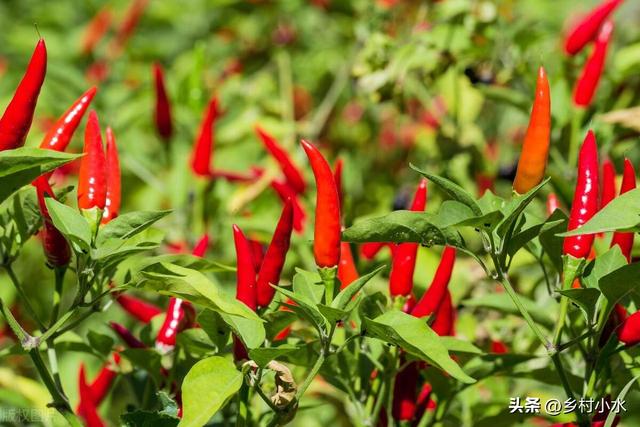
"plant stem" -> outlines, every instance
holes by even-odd
[[[64,276],[66,272],[66,267],[55,267],[54,270],[55,280],[55,284],[53,300],[53,307],[50,322],[50,326],[54,325],[57,321],[59,316],[60,306],[62,298],[63,287],[64,281]]]

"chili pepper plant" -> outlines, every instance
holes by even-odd
[[[435,0],[147,1],[8,0],[0,4],[0,301],[0,421],[9,425],[80,426],[414,426],[637,426],[640,422],[640,252],[633,238],[640,229],[640,192],[637,188],[640,70],[639,4],[630,0],[551,1]]]

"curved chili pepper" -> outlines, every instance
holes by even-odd
[[[413,287],[413,278],[418,247],[418,243],[400,243],[393,250],[391,271],[389,281],[390,289],[390,293],[393,297],[398,296],[406,296],[410,294]],[[426,179],[422,179],[417,187],[410,211],[424,211],[426,205],[427,191],[427,183]]]
[[[103,366],[94,380],[90,385],[91,393],[91,397],[93,400],[95,405],[97,406],[104,400],[108,393],[111,386],[117,375],[117,373],[112,364],[108,363]],[[119,364],[121,359],[120,354],[116,352],[113,353],[113,358],[115,365]]]
[[[91,388],[87,382],[84,364],[80,363],[78,381],[80,401],[76,412],[83,418],[86,427],[102,427],[105,425],[98,413],[97,406],[94,402]]]
[[[267,307],[271,302],[275,294],[275,289],[270,285],[278,285],[281,273],[285,263],[287,253],[290,246],[290,242],[293,226],[293,205],[289,199],[285,204],[271,241],[259,269],[256,285],[257,299],[257,305],[261,307]]]
[[[513,184],[513,188],[517,193],[522,194],[526,193],[540,183],[544,177],[548,156],[550,141],[551,117],[550,88],[546,73],[543,67],[539,67],[535,98],[528,128],[524,140],[515,178]]]
[[[559,202],[557,197],[555,193],[550,193],[547,198],[546,209],[547,207],[547,215],[549,216],[555,212],[555,210],[559,209]]]
[[[159,135],[166,141],[170,140],[173,133],[173,129],[171,107],[166,88],[164,76],[164,72],[160,64],[156,62],[153,65],[153,70],[155,86],[155,95],[156,99],[155,110],[155,119],[156,129]]]
[[[575,86],[573,99],[576,106],[587,107],[591,104],[600,81],[604,68],[608,47],[614,28],[613,22],[607,20],[603,25],[598,34],[593,50],[584,67],[581,75],[577,81]]]
[[[317,265],[322,268],[332,268],[338,265],[340,254],[341,232],[340,207],[340,201],[332,171],[326,160],[315,146],[304,140],[301,143],[309,159],[314,175],[317,189],[315,219],[314,242],[314,256]]]
[[[63,267],[68,265],[71,257],[71,253],[69,245],[65,238],[53,224],[45,203],[45,196],[51,197],[55,199],[55,195],[46,178],[42,177],[33,182],[36,187],[39,207],[43,220],[42,240],[44,252],[48,263],[54,267]]]
[[[107,180],[107,185],[105,207],[102,218],[102,224],[106,224],[118,216],[121,202],[121,176],[119,158],[116,141],[111,128],[107,126],[106,133],[106,158]]]
[[[134,336],[127,328],[116,322],[112,321],[108,323],[110,327],[129,348],[147,348],[147,345]]]
[[[193,173],[197,176],[210,176],[212,172],[211,167],[211,163],[213,155],[212,151],[214,146],[214,137],[213,128],[217,119],[220,114],[217,96],[213,96],[210,100],[204,115],[192,154],[191,159],[191,166]]]
[[[416,398],[418,383],[420,376],[418,363],[412,361],[396,374],[394,385],[392,408],[392,415],[395,421],[408,421],[413,419],[415,414],[417,405]],[[403,355],[400,360],[402,366],[406,360]]]
[[[85,132],[84,152],[85,154],[81,159],[78,183],[78,207],[82,209],[90,209],[96,207],[100,209],[104,209],[106,201],[107,179],[107,170],[106,161],[98,119],[95,111],[90,111]]]
[[[434,332],[440,336],[451,336],[455,335],[454,322],[455,324],[455,313],[452,302],[450,292],[447,290],[443,300],[437,311],[433,322],[431,326]]]
[[[640,343],[640,311],[637,311],[631,315],[627,318],[624,321],[617,331],[617,334],[620,341],[629,347]]]
[[[602,191],[600,201],[599,209],[601,209],[614,199],[616,196],[616,172],[614,164],[612,163],[610,159],[606,159],[603,163],[602,168]]]
[[[204,234],[199,240],[194,247],[192,251],[192,255],[202,258],[206,253],[209,243],[210,238],[208,234]]]
[[[579,156],[577,180],[573,201],[569,218],[568,229],[570,231],[581,227],[598,211],[598,193],[599,189],[598,178],[598,168],[599,170],[597,147],[595,136],[590,129],[581,148]],[[563,247],[563,253],[578,258],[586,258],[589,254],[595,237],[592,233],[588,235],[569,236],[564,238]]]
[[[415,416],[417,418],[421,417],[426,411],[433,411],[436,407],[435,401],[431,398],[432,392],[432,388],[430,384],[425,382],[422,387],[418,396],[416,409]]]
[[[339,199],[342,207],[343,203],[343,190],[342,186],[343,186],[342,182],[343,170],[343,160],[339,157],[334,164],[334,178],[338,192]]]
[[[455,248],[448,246],[444,248],[441,259],[431,284],[414,308],[411,313],[414,317],[424,317],[436,312],[443,303],[447,292],[455,261],[456,252]]]
[[[77,99],[61,117],[57,121],[44,137],[40,145],[40,148],[58,151],[64,151],[70,143],[72,137],[80,123],[86,111],[93,99],[97,91],[97,87],[92,87],[85,92],[81,97]]]
[[[45,77],[47,65],[47,53],[44,39],[41,38],[38,42],[23,77],[16,90],[12,99],[6,108],[0,121],[0,151],[18,148],[22,146],[30,129],[39,94]]]
[[[255,271],[259,271],[265,256],[264,252],[264,248],[263,244],[259,241],[254,239],[249,239],[249,243],[251,248],[253,262]]]
[[[600,29],[605,21],[609,16],[624,0],[605,0],[582,19],[573,27],[565,41],[565,50],[567,54],[574,55],[579,52],[590,42],[595,39]]]
[[[156,348],[162,352],[167,352],[171,350],[175,347],[177,334],[193,326],[195,319],[195,310],[190,303],[179,298],[172,297],[167,308],[165,320],[156,338]]]
[[[260,127],[256,126],[255,130],[265,147],[278,163],[285,177],[286,181],[292,189],[298,193],[303,193],[307,187],[302,174],[289,155],[277,142],[274,138]]]
[[[255,311],[257,307],[256,292],[256,276],[250,244],[242,231],[237,225],[233,225],[233,230],[237,262],[237,278],[236,299],[242,302]]]
[[[631,261],[631,254],[633,246],[634,236],[635,233],[631,232],[615,232],[611,242],[611,247],[618,245],[629,264]],[[624,165],[623,178],[621,186],[620,194],[623,194],[631,190],[636,188],[636,177],[633,165],[627,158],[625,158]]]
[[[88,55],[92,53],[97,45],[109,29],[112,22],[112,15],[110,7],[106,6],[96,13],[86,26],[82,40],[81,51],[84,55]]]
[[[359,278],[358,272],[356,268],[350,244],[347,242],[341,242],[340,258],[337,275],[341,283],[341,289],[343,289]]]
[[[150,322],[153,317],[163,312],[159,307],[135,297],[122,294],[116,297],[116,300],[121,307],[129,314],[141,322],[146,324]]]
[[[379,253],[381,249],[389,244],[382,242],[369,242],[361,244],[360,249],[360,253],[362,257],[368,260],[372,260]]]
[[[301,203],[297,194],[290,186],[283,182],[277,180],[271,181],[271,186],[279,196],[283,203],[285,203],[289,200],[292,204],[293,210],[293,230],[300,234],[304,229],[304,224],[306,220],[306,211]]]

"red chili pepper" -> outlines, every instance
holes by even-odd
[[[82,40],[81,51],[84,55],[88,55],[92,53],[97,45],[109,29],[112,22],[112,15],[110,7],[106,6],[97,12],[87,25]]]
[[[116,297],[116,300],[121,307],[129,314],[141,322],[146,324],[150,322],[153,317],[163,312],[159,307],[135,297],[122,294]]]
[[[322,268],[332,268],[338,265],[340,254],[341,232],[340,207],[340,201],[333,174],[329,165],[317,148],[308,142],[303,140],[302,145],[309,159],[314,175],[317,189],[314,238],[314,256],[317,265]]]
[[[611,21],[607,21],[603,25],[599,32],[592,52],[585,65],[581,75],[577,81],[574,92],[574,105],[582,107],[588,107],[592,102],[603,72],[609,43],[613,32],[614,26]]]
[[[603,163],[602,168],[602,190],[600,204],[599,209],[601,209],[614,199],[616,196],[616,172],[614,164],[612,163],[610,159],[606,159]]]
[[[264,251],[264,246],[260,241],[252,239],[248,239],[251,249],[253,262],[255,271],[259,271],[265,256]]]
[[[156,348],[162,352],[166,352],[170,351],[175,347],[177,334],[193,326],[195,319],[195,310],[190,303],[179,298],[172,297],[169,302],[164,322],[156,338]]]
[[[565,50],[567,54],[574,55],[582,50],[587,44],[595,39],[604,22],[615,9],[621,4],[623,0],[605,0],[582,19],[573,27],[565,41]]]
[[[490,352],[496,354],[503,354],[508,353],[508,347],[501,341],[492,340],[491,343],[491,348]]]
[[[625,320],[617,331],[617,334],[620,341],[629,347],[640,343],[640,311],[636,311]]]
[[[343,289],[359,278],[359,275],[355,265],[351,248],[349,242],[341,242],[340,258],[337,275],[341,283],[341,289]]]
[[[306,185],[302,174],[299,168],[295,164],[289,155],[277,142],[274,138],[260,127],[256,126],[255,130],[265,147],[278,163],[285,177],[286,181],[291,188],[298,193],[302,193],[306,190]]]
[[[218,100],[214,95],[211,99],[208,105],[200,127],[200,130],[192,153],[191,162],[191,166],[193,173],[197,176],[210,176],[212,172],[211,167],[212,155],[213,157],[214,137],[213,128],[217,119],[220,115]]]
[[[444,298],[436,313],[434,320],[430,328],[440,336],[451,336],[455,335],[454,322],[455,324],[455,314],[450,293],[448,289]]]
[[[107,179],[107,170],[106,161],[98,119],[95,111],[90,111],[85,133],[84,151],[85,155],[81,160],[78,183],[78,206],[82,209],[90,209],[96,207],[100,209],[104,209],[106,201]]]
[[[304,229],[304,224],[306,220],[306,212],[303,207],[296,192],[290,187],[287,184],[277,180],[271,181],[271,186],[276,192],[284,204],[287,200],[291,201],[293,209],[293,228],[297,233],[301,233]]]
[[[111,386],[117,375],[117,373],[113,366],[109,363],[108,363],[103,366],[94,380],[90,385],[91,391],[91,396],[93,399],[95,405],[97,406],[104,400],[108,393]],[[121,358],[118,352],[113,352],[113,358],[115,365],[119,365]]]
[[[79,374],[78,380],[80,401],[76,412],[83,418],[86,427],[102,427],[105,425],[98,413],[97,406],[94,402],[91,388],[87,382],[84,365],[85,364],[80,363]]]
[[[420,376],[418,363],[412,362],[405,366],[405,368],[399,371],[396,375],[394,386],[392,410],[392,415],[395,421],[408,421],[413,419],[416,411],[416,398],[418,383]],[[406,361],[404,356],[400,358],[401,365]]]
[[[447,292],[455,261],[456,251],[454,247],[445,247],[442,254],[441,260],[430,286],[416,305],[411,313],[414,317],[424,317],[436,312],[443,303]]]
[[[192,255],[202,258],[206,253],[209,243],[210,238],[208,234],[204,234],[199,240],[194,247],[192,251]]]
[[[212,171],[209,177],[214,179],[217,178],[221,178],[227,181],[232,182],[251,182],[256,180],[257,176],[255,173],[247,174],[240,173],[232,171],[225,171],[218,169]]]
[[[600,348],[604,347],[613,333],[624,323],[629,316],[626,309],[620,304],[615,304],[614,309],[610,314],[604,327],[599,340],[599,344]]]
[[[106,158],[107,180],[107,186],[105,206],[102,218],[102,224],[106,224],[118,216],[121,202],[121,178],[119,158],[116,141],[111,128],[107,126],[106,133]]]
[[[257,307],[256,292],[256,275],[254,267],[252,253],[250,245],[246,237],[238,226],[234,224],[233,230],[237,261],[237,279],[236,298],[255,311]]]
[[[598,193],[599,189],[598,178],[598,170],[599,168],[597,146],[594,133],[590,130],[587,135],[580,150],[578,166],[577,181],[573,201],[569,218],[568,230],[570,231],[582,227],[598,210]],[[582,235],[565,237],[563,245],[563,253],[578,258],[585,258],[589,255],[595,236],[591,234],[589,235]]]
[[[413,287],[413,278],[418,247],[418,243],[400,243],[393,249],[392,264],[389,281],[391,297],[406,296],[410,294]],[[410,211],[424,211],[426,205],[427,191],[427,181],[423,178],[417,187]]]
[[[26,71],[3,115],[0,119],[0,151],[18,148],[24,145],[25,140],[30,128],[41,87],[44,81],[47,65],[47,53],[44,39],[40,39],[37,44]]]
[[[362,257],[368,260],[374,259],[381,249],[386,246],[390,246],[386,243],[382,242],[368,242],[361,244],[360,249],[360,253]]]
[[[131,5],[127,11],[121,24],[116,33],[115,38],[110,48],[110,53],[112,57],[118,55],[122,50],[134,32],[145,10],[149,0],[132,0]]]
[[[555,193],[550,193],[547,198],[547,202],[546,206],[547,208],[547,215],[550,216],[555,210],[559,209],[559,202],[557,197]]]
[[[343,160],[339,157],[334,164],[334,178],[338,192],[339,199],[342,207],[343,203],[343,186],[342,182],[343,172]]]
[[[629,263],[631,262],[631,254],[633,246],[634,236],[635,233],[631,232],[615,232],[611,242],[611,247],[618,245]],[[636,177],[633,165],[629,160],[625,158],[624,165],[623,178],[621,186],[620,194],[623,194],[631,190],[636,188]]]
[[[133,335],[127,328],[120,324],[113,321],[109,323],[110,328],[122,339],[129,348],[147,348],[146,344],[145,344]]]
[[[416,410],[415,414],[416,418],[420,417],[427,411],[433,411],[436,407],[436,402],[431,398],[432,390],[432,386],[428,383],[424,383],[420,392],[418,396]]]
[[[53,224],[45,203],[45,195],[55,199],[55,195],[46,178],[42,177],[34,181],[37,191],[39,207],[43,220],[42,240],[44,252],[48,263],[54,267],[63,267],[68,265],[71,257],[71,253],[69,245],[65,238]]]
[[[166,141],[170,140],[173,133],[173,127],[170,101],[167,92],[165,83],[164,72],[160,64],[156,62],[153,65],[153,71],[154,75],[156,103],[155,106],[155,119],[156,129],[159,135]]]
[[[271,241],[259,269],[256,286],[257,296],[257,305],[261,307],[267,307],[271,302],[275,294],[275,290],[270,284],[278,285],[281,273],[285,263],[287,253],[289,249],[292,230],[293,228],[293,205],[289,199],[285,204]]]
[[[88,90],[78,99],[68,109],[57,121],[50,129],[40,144],[40,148],[58,151],[64,151],[70,143],[72,137],[80,123],[86,111],[93,99],[97,91],[97,87],[93,87]]]

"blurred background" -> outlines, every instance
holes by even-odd
[[[573,192],[573,172],[565,160],[572,115],[572,87],[590,49],[571,59],[562,50],[563,34],[575,19],[595,5],[596,1],[544,0],[449,0],[437,1],[367,0],[110,0],[2,0],[0,10],[0,106],[8,104],[40,34],[46,41],[49,55],[47,75],[27,144],[36,147],[54,120],[92,84],[99,88],[93,104],[103,127],[110,124],[118,140],[123,172],[123,211],[171,209],[175,212],[161,223],[167,252],[176,247],[189,248],[206,231],[212,238],[208,258],[227,265],[235,265],[230,224],[238,223],[256,240],[267,244],[281,208],[279,197],[265,183],[204,182],[192,176],[188,158],[208,99],[217,94],[224,114],[215,127],[214,167],[249,175],[257,167],[278,170],[253,131],[256,123],[274,135],[312,179],[298,141],[302,136],[318,143],[331,161],[343,159],[344,213],[347,226],[355,219],[406,207],[420,178],[408,164],[448,177],[480,196],[486,189],[509,196],[519,149],[528,120],[538,66],[545,66],[551,83],[553,124],[549,191],[555,191],[566,207]],[[614,38],[596,100],[583,121],[597,130],[600,148],[621,171],[623,156],[640,163],[637,134],[640,129],[640,114],[627,113],[640,100],[640,2],[628,0],[616,14]],[[518,352],[522,322],[473,306],[473,300],[495,290],[471,260],[459,258],[451,288],[458,310],[457,335],[484,345],[501,338]],[[470,389],[465,399],[469,425],[500,425],[495,418],[507,408],[508,398],[530,392],[560,397],[559,389],[545,387],[540,378],[514,381],[504,376]],[[36,383],[27,360],[5,353],[0,360],[0,408],[41,407],[49,400],[45,390]],[[40,296],[40,309],[46,310],[53,284],[38,242],[32,239],[15,266],[32,295]],[[317,386],[318,408],[301,412],[294,425],[351,425],[340,392]],[[173,109],[175,134],[168,144],[157,135],[153,122],[154,94],[152,64],[162,64]],[[73,403],[77,400],[76,373],[79,360],[84,360],[92,377],[102,361],[79,344],[62,358],[63,381]],[[514,277],[523,293],[530,293],[544,311],[546,295],[538,268],[526,254],[514,264]],[[136,404],[136,391],[122,380],[101,412],[115,424],[128,404]],[[314,266],[310,248],[313,219],[309,216],[304,232],[295,236],[287,266]],[[421,248],[415,278],[418,290],[427,287],[439,260],[439,249]],[[128,321],[118,307],[112,305],[77,332],[77,342],[91,329],[108,335],[107,320]],[[427,211],[436,210],[444,196],[430,187]],[[217,273],[214,279],[233,292],[233,273]],[[56,177],[63,185],[76,185],[72,166]],[[1,277],[0,295],[10,302],[13,290],[5,277]],[[81,152],[83,125],[73,139],[70,151]],[[357,256],[361,274],[375,265]],[[637,393],[628,396],[630,410],[640,405]],[[311,216],[314,201],[310,194],[303,202]],[[637,417],[625,417],[625,426],[640,422]],[[627,110],[624,120],[607,113]],[[382,251],[377,262],[388,262],[388,251]],[[167,301],[149,294],[147,298],[163,305]],[[384,289],[387,282],[380,278],[375,286]],[[469,236],[479,250],[482,243]]]

